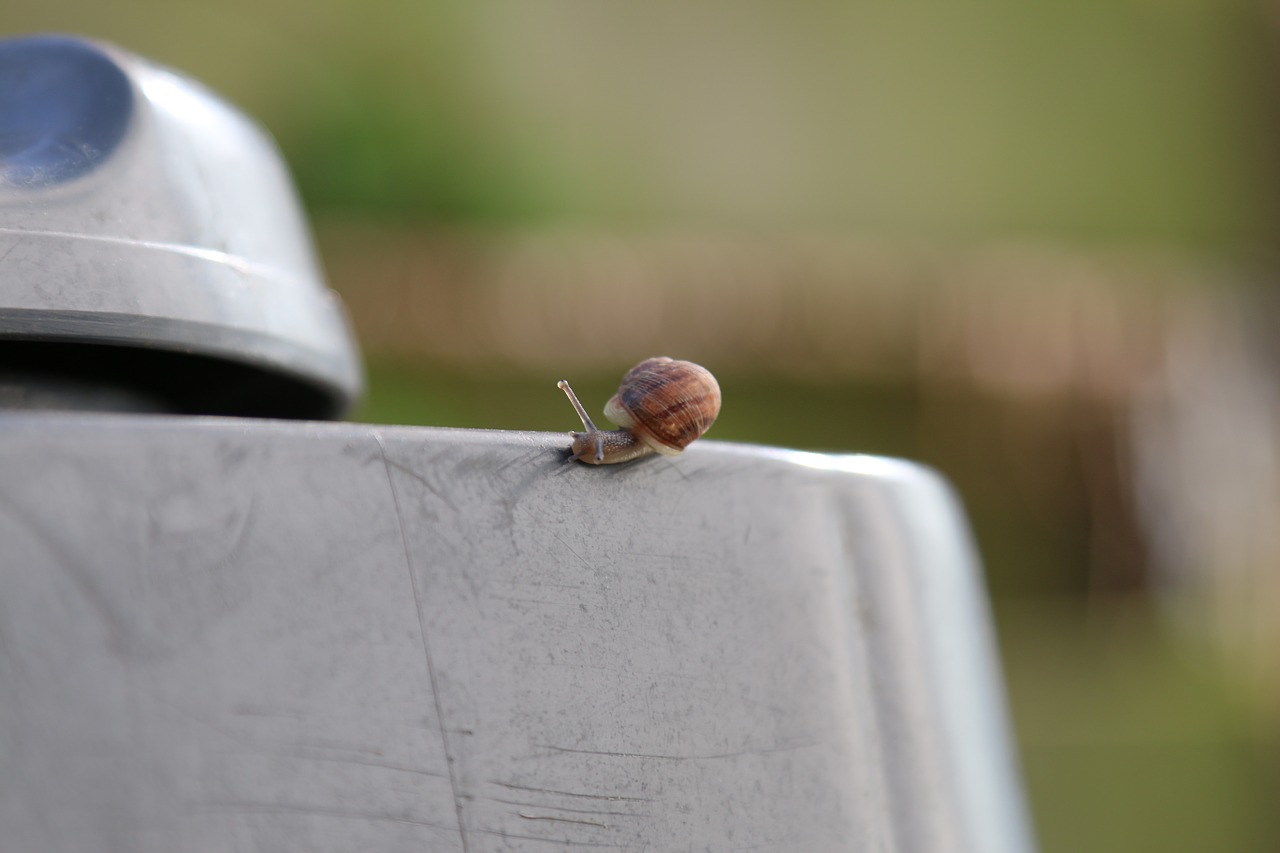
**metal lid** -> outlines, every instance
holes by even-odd
[[[360,395],[362,378],[358,353],[340,301],[325,284],[291,180],[272,141],[257,126],[197,83],[110,46],[60,35],[0,40],[0,367],[18,372],[101,376],[157,394],[181,411],[290,417],[325,417],[339,415]]]

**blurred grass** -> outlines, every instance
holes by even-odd
[[[1274,740],[1260,748],[1246,698],[1204,648],[1196,649],[1171,632],[1148,602],[1134,599],[1085,610],[1070,601],[1004,599],[996,599],[998,626],[1025,776],[1045,853],[1145,851],[1269,851],[1280,845],[1280,817],[1273,808],[1280,780]]]
[[[695,7],[669,0],[643,4],[606,3],[395,0],[373,6],[342,0],[309,3],[304,11],[288,0],[228,0],[219,4],[126,0],[106,6],[86,0],[10,0],[0,33],[68,30],[104,38],[186,71],[244,107],[278,137],[312,213],[468,223],[510,222],[756,228],[839,228],[934,240],[1038,239],[1230,249],[1263,247],[1277,232],[1271,44],[1263,7],[1252,0],[1110,0],[1032,4],[1003,0],[958,4],[798,3],[783,7],[763,0],[715,0]]]

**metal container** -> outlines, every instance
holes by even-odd
[[[111,48],[62,37],[0,42],[0,848],[25,851],[307,851],[726,850],[1026,853],[1034,849],[1013,759],[981,577],[958,505],[936,474],[903,462],[701,442],[678,459],[659,457],[602,469],[567,463],[565,435],[52,411],[56,407],[312,417],[339,412],[359,391],[358,357],[337,302],[323,285],[289,181],[270,142],[245,119],[192,82]]]

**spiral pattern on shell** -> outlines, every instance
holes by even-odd
[[[675,455],[708,430],[718,415],[721,403],[721,393],[717,380],[708,370],[691,362],[662,357],[645,359],[629,371],[623,378],[617,394],[605,405],[605,414],[616,423],[631,430],[642,442],[664,455]]]

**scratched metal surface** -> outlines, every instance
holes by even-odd
[[[679,457],[601,469],[563,463],[564,435],[134,416],[7,414],[0,416],[0,824],[5,849],[29,851],[236,851],[775,850],[1028,851],[1032,846],[1010,753],[984,599],[960,515],[944,486],[926,470],[888,459],[822,456],[704,442]]]

